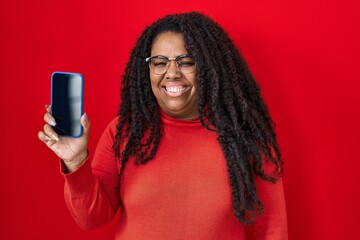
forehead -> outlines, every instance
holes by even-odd
[[[156,36],[156,37],[153,42],[151,50],[151,54],[152,56],[157,55],[163,55],[169,57],[175,57],[179,55],[186,54],[187,54],[187,50],[186,50],[184,38],[182,33],[168,32],[163,32]]]

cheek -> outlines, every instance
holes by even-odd
[[[192,75],[194,76],[189,77],[189,80],[196,89],[198,85],[198,83],[196,75]]]
[[[159,90],[159,86],[161,79],[160,77],[156,75],[156,76],[150,74],[150,80],[151,88],[154,94],[157,94],[155,93]]]

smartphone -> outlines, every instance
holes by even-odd
[[[59,72],[54,72],[51,77],[51,115],[55,118],[56,124],[53,128],[58,135],[69,137],[81,137],[83,130],[80,120],[83,113],[84,84],[84,79],[81,73]]]

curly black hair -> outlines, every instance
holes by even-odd
[[[120,176],[130,156],[135,156],[135,164],[145,164],[155,156],[161,137],[161,123],[157,108],[157,101],[151,90],[148,66],[144,59],[150,56],[152,44],[157,35],[164,32],[174,32],[183,34],[187,50],[196,60],[197,70],[198,112],[201,125],[211,131],[216,132],[226,160],[228,175],[231,186],[234,212],[238,220],[245,224],[253,223],[257,215],[264,211],[262,203],[258,197],[255,184],[255,175],[259,176],[264,180],[275,182],[282,175],[283,163],[276,139],[273,122],[266,106],[261,96],[260,89],[241,54],[227,34],[218,24],[205,15],[195,12],[167,16],[158,20],[146,28],[138,39],[136,44],[132,51],[122,79],[121,104],[118,115],[119,119],[113,148],[121,163]],[[274,171],[268,172],[264,170],[265,164],[272,164]]]

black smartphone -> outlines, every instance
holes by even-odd
[[[81,137],[83,130],[80,120],[83,113],[84,84],[84,79],[81,73],[59,72],[54,72],[51,77],[51,115],[55,118],[56,124],[53,128],[58,135],[69,137]]]

